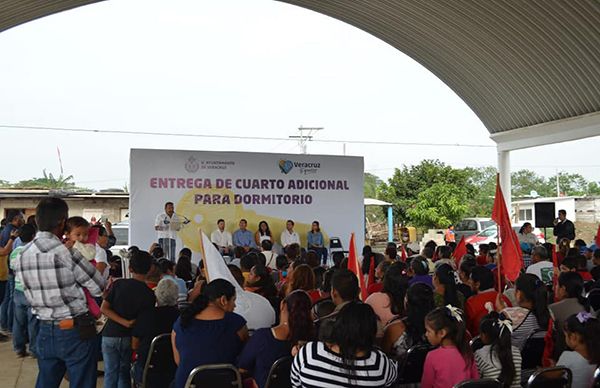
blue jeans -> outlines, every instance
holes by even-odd
[[[131,388],[131,378],[130,374],[132,353],[131,344],[131,337],[102,337],[102,351],[104,363],[104,388]]]
[[[13,339],[13,345],[15,352],[26,352],[26,344],[29,343],[29,351],[35,355],[37,355],[35,344],[37,335],[39,330],[39,322],[36,317],[32,314],[31,308],[23,292],[15,289],[13,298],[14,304],[14,317],[12,329]]]
[[[41,321],[36,342],[39,370],[36,384],[36,388],[59,388],[66,371],[69,377],[70,387],[85,388],[95,388],[97,379],[94,340],[84,340],[80,339],[78,328],[63,330],[53,323]]]
[[[158,241],[159,244],[162,248],[164,252],[166,258],[173,262],[177,262],[176,251],[176,241],[175,239],[165,238],[159,238]]]
[[[309,250],[313,250],[316,253],[323,265],[325,265],[327,264],[328,256],[328,252],[327,248],[321,247],[311,247],[307,249]]]
[[[14,283],[14,274],[9,274],[8,281],[6,285],[6,289],[2,303],[0,307],[0,329],[7,331],[11,331],[12,327],[14,311],[13,301]]]

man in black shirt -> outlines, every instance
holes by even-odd
[[[561,239],[565,238],[572,242],[575,238],[575,229],[574,224],[570,220],[566,219],[566,211],[562,209],[558,211],[558,218],[554,220],[554,228],[553,233],[556,238],[557,244]]]

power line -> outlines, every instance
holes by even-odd
[[[198,134],[175,132],[157,132],[124,130],[106,130],[100,129],[78,128],[53,127],[43,126],[5,125],[0,124],[0,128],[11,129],[24,129],[52,131],[109,134],[133,135],[166,136],[208,138],[214,138],[265,141],[298,141],[294,139],[275,137],[268,137],[233,135],[202,134]],[[313,142],[326,143],[370,144],[375,145],[390,145],[413,146],[461,147],[478,148],[495,148],[495,145],[473,144],[447,143],[409,142],[366,140],[348,140],[326,139],[314,139]]]

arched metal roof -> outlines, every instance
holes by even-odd
[[[278,0],[313,10],[351,24],[381,39],[414,59],[442,80],[470,106],[493,135],[519,128],[600,112],[600,2],[593,0],[482,0]],[[37,18],[98,1],[91,0],[0,0],[0,31],[4,30]]]

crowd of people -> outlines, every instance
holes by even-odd
[[[158,334],[170,334],[176,370],[171,382],[148,381],[147,386],[183,388],[191,371],[201,365],[232,364],[240,371],[246,387],[265,387],[271,366],[282,357],[293,357],[289,379],[292,387],[377,387],[392,386],[451,387],[467,379],[497,378],[504,387],[518,387],[533,372],[524,359],[530,339],[544,339],[545,347],[535,366],[563,365],[573,372],[573,387],[589,387],[600,361],[600,322],[596,316],[600,303],[591,296],[600,286],[600,250],[562,237],[556,249],[557,267],[551,261],[556,246],[532,241],[524,257],[525,267],[514,283],[503,277],[497,266],[498,247],[493,244],[469,247],[463,257],[455,257],[456,241],[441,245],[429,240],[421,249],[389,243],[383,255],[365,245],[360,258],[360,274],[350,271],[345,253],[315,250],[325,246],[322,237],[311,237],[304,248],[293,238],[293,221],[288,221],[289,240],[282,255],[275,254],[268,224],[262,221],[256,233],[247,232],[247,221],[241,220],[238,236],[229,235],[222,219],[211,238],[235,280],[207,279],[202,262],[195,266],[189,248],[181,249],[175,264],[160,244],[153,244],[147,252],[135,246],[127,250],[128,261],[110,255],[111,225],[92,225],[80,217],[69,217],[67,204],[59,198],[45,198],[38,205],[35,217],[27,220],[18,212],[10,213],[0,237],[0,258],[10,256],[10,263],[0,261],[0,290],[4,290],[0,319],[4,340],[11,334],[16,355],[37,357],[39,371],[37,387],[58,387],[66,375],[72,387],[96,387],[98,359],[104,360],[104,387],[127,387],[140,384],[152,341]],[[242,290],[266,301],[277,317],[272,322],[249,325],[249,317],[236,312],[236,298]],[[402,366],[415,346],[428,350],[423,363],[412,367],[422,371],[417,381],[406,381]],[[127,262],[130,276],[124,279],[121,263]],[[320,232],[318,222],[314,222],[312,232]],[[366,287],[366,299],[359,285]]]

